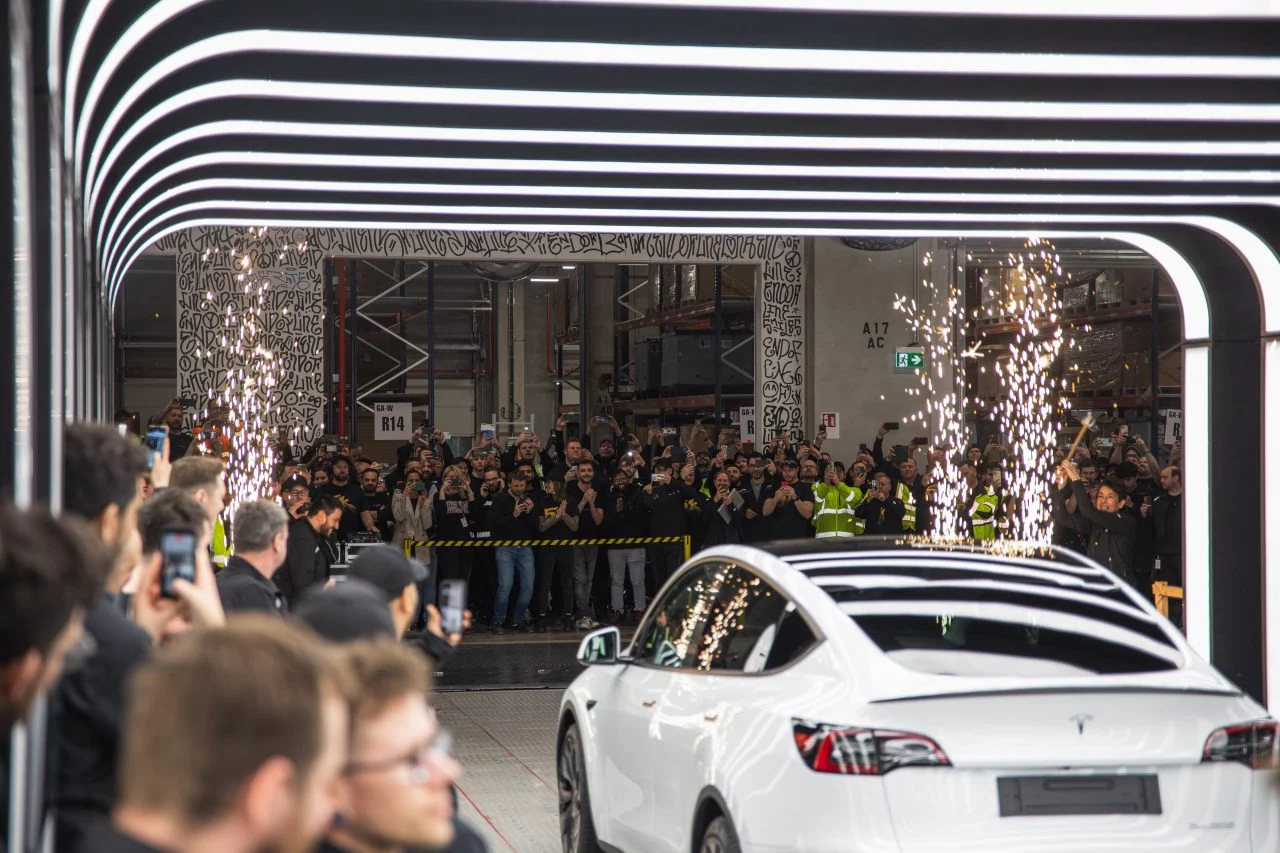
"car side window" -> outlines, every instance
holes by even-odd
[[[802,615],[784,596],[758,575],[734,563],[713,561],[697,566],[660,601],[637,646],[636,657],[642,662],[664,667],[709,672],[763,672],[785,665],[808,649],[815,639]]]
[[[653,608],[652,615],[636,641],[634,654],[637,661],[657,666],[680,669],[693,668],[705,623],[704,616],[715,595],[717,574],[726,566],[723,562],[713,561],[698,565],[685,574]]]

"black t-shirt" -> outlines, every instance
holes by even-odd
[[[801,516],[795,505],[795,501],[783,502],[779,501],[771,517],[770,534],[775,539],[794,539],[812,536],[814,531],[811,521]],[[815,497],[810,486],[800,482],[792,484],[797,501],[813,502]],[[776,497],[777,489],[774,489],[769,497]],[[783,483],[776,488],[782,488]]]
[[[549,493],[541,492],[536,497],[535,519],[551,518],[555,516],[561,503],[561,499],[555,497]],[[574,537],[574,531],[570,530],[562,519],[540,534],[541,538],[549,540],[570,539]],[[572,515],[572,507],[566,507],[566,516]]]
[[[395,525],[391,507],[391,494],[387,492],[371,494],[365,494],[367,509],[375,513],[376,523],[384,541],[390,541],[393,535]]]
[[[434,502],[434,519],[437,538],[444,540],[453,540],[470,539],[475,531],[479,502],[468,500],[465,494],[447,496],[439,493]]]
[[[579,528],[575,538],[591,538],[597,535],[600,528],[595,521],[595,517],[589,505],[582,509],[578,508],[583,500],[584,490],[579,482],[575,481],[565,485],[565,497],[567,501],[567,514],[579,516]],[[604,510],[607,498],[606,491],[597,486],[595,487],[596,495],[595,507]]]
[[[318,494],[331,497],[339,503],[343,510],[339,528],[337,532],[337,538],[344,541],[350,538],[352,534],[365,530],[361,517],[361,513],[368,510],[368,503],[362,488],[354,482],[349,481],[345,486],[340,486],[332,481],[316,488]]]

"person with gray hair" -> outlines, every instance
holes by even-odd
[[[281,614],[287,613],[287,602],[271,578],[286,560],[289,516],[277,502],[268,500],[257,500],[242,504],[236,513],[233,526],[235,552],[217,578],[218,589],[225,612],[260,611]]]

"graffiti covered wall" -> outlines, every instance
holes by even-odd
[[[805,360],[804,345],[804,259],[802,238],[790,236],[547,233],[535,232],[296,229],[285,232],[290,243],[306,242],[309,250],[282,273],[280,284],[271,288],[269,339],[287,364],[276,404],[280,413],[293,413],[300,428],[308,441],[322,428],[324,403],[321,351],[323,344],[322,268],[325,257],[475,260],[543,260],[581,263],[621,262],[758,264],[756,403],[764,433],[786,430],[798,435],[804,431]],[[205,401],[227,368],[208,353],[224,328],[224,316],[215,305],[235,298],[237,282],[228,262],[203,263],[205,250],[227,248],[237,239],[237,229],[194,229],[163,238],[149,251],[178,255],[178,338],[180,394]],[[260,265],[270,270],[273,259],[263,258]]]

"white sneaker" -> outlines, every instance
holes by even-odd
[[[577,626],[579,630],[591,630],[598,627],[599,623],[595,620],[588,616],[583,616],[578,621]]]

